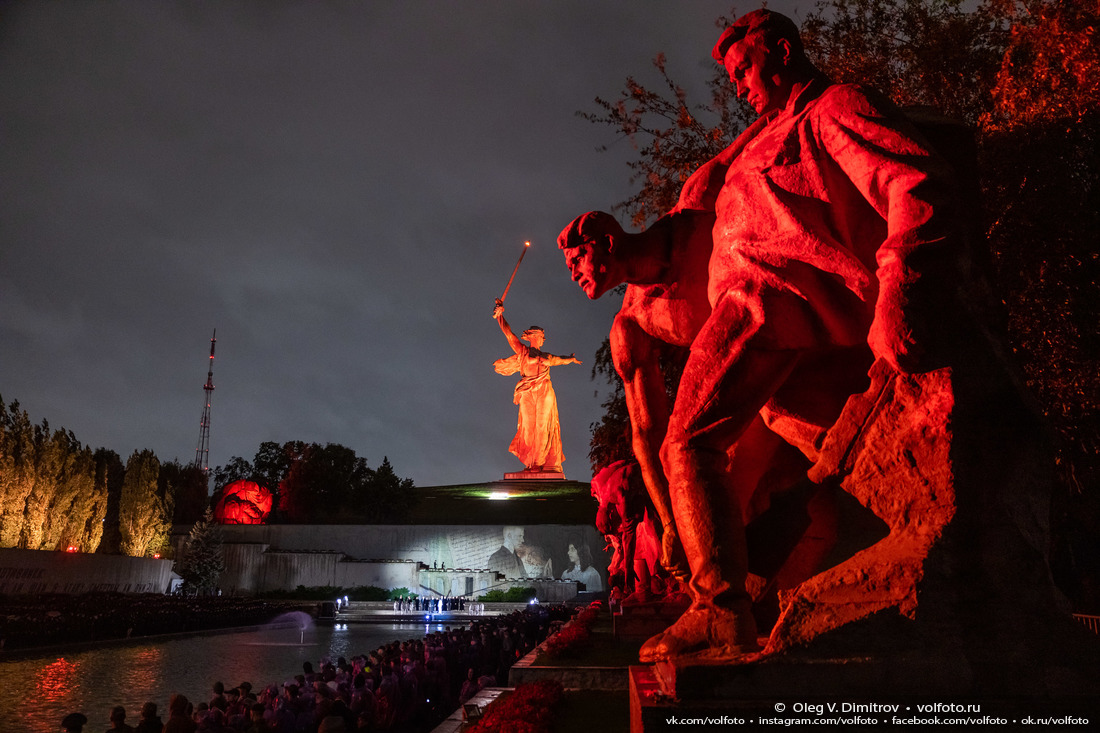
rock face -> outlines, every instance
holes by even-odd
[[[1095,676],[1096,641],[1073,623],[1051,579],[1047,563],[1050,459],[1046,435],[1008,372],[999,366],[996,354],[976,338],[956,367],[903,376],[879,361],[871,371],[872,385],[865,393],[850,398],[838,423],[830,430],[809,478],[847,492],[888,525],[886,537],[780,595],[780,618],[772,630],[764,653],[777,661],[840,656],[890,662],[932,674],[958,691],[1034,694],[1071,693]]]
[[[890,607],[909,618],[915,614],[925,560],[955,515],[957,505],[951,459],[951,417],[955,402],[949,368],[918,375],[901,375],[881,361],[872,369],[872,385],[868,392],[851,397],[840,419],[828,435],[822,457],[810,472],[815,481],[839,481],[840,486],[887,524],[889,536],[780,595],[781,616],[771,635],[766,651],[772,653],[798,646],[827,631]]]

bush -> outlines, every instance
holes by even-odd
[[[333,586],[314,586],[308,587],[300,585],[293,591],[270,591],[260,594],[261,597],[271,599],[292,600],[327,601],[348,596],[349,601],[386,601],[391,599],[391,594],[403,589],[396,589],[392,591],[374,586],[360,586],[352,588],[348,588]]]
[[[509,602],[513,603],[526,602],[533,598],[537,595],[537,590],[532,587],[512,587],[505,591],[497,589],[489,591],[476,599],[480,602]]]

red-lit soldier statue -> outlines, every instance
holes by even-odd
[[[837,418],[847,398],[867,387],[866,371],[875,356],[902,371],[919,367],[923,338],[908,306],[924,265],[950,242],[952,189],[949,169],[891,104],[861,87],[831,84],[804,55],[796,26],[782,15],[762,9],[742,17],[723,33],[713,50],[739,91],[761,116],[731,147],[701,168],[685,184],[678,206],[642,234],[627,234],[607,215],[592,212],[577,219],[558,237],[574,279],[591,299],[625,281],[640,289],[630,290],[612,334],[616,362],[626,381],[637,450],[651,493],[656,441],[675,526],[688,560],[692,606],[674,625],[642,646],[642,662],[699,654],[711,658],[735,658],[759,649],[746,584],[745,515],[761,476],[779,467],[770,457],[736,456],[766,428],[814,461],[826,431]],[[681,343],[686,335],[691,349],[664,434],[658,435],[666,408],[650,374],[632,380],[652,340]],[[706,251],[705,308],[701,307],[698,263]],[[665,289],[669,304],[643,298]],[[710,230],[712,251],[695,239]]]
[[[664,574],[659,562],[659,536],[654,525],[657,520],[638,466],[635,462],[616,461],[594,475],[591,484],[591,493],[598,503],[596,529],[610,539],[615,550],[609,570],[609,577],[621,572],[623,579],[624,604],[630,605],[657,600],[666,589],[660,578]]]

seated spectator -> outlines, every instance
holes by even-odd
[[[134,728],[125,723],[126,713],[125,708],[121,706],[115,706],[112,710],[109,718],[111,726],[107,733],[134,733]]]
[[[192,710],[192,705],[186,696],[177,693],[171,696],[169,702],[169,719],[164,728],[164,733],[194,733],[197,727],[191,716]]]
[[[88,721],[87,717],[81,713],[77,712],[73,712],[65,716],[61,723],[61,727],[68,733],[82,733],[83,727]]]
[[[152,702],[148,702],[143,705],[141,712],[139,723],[135,730],[135,733],[163,733],[164,725],[161,719],[157,714],[157,704]]]

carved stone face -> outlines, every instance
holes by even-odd
[[[760,114],[785,107],[790,88],[784,83],[783,74],[784,66],[781,54],[782,48],[769,48],[759,37],[749,37],[730,46],[723,59],[723,63],[729,74],[731,82],[736,86],[738,97],[743,98]]]
[[[596,299],[623,281],[616,277],[617,268],[611,254],[606,248],[587,242],[579,246],[562,249],[572,278],[590,299]]]
[[[530,330],[525,332],[521,337],[522,339],[527,341],[533,348],[540,349],[545,341],[545,336],[544,332],[536,330]]]

